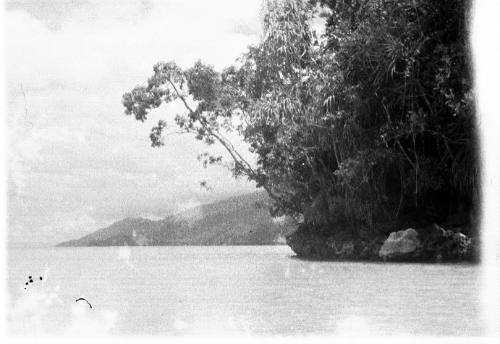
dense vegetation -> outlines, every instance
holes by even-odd
[[[231,161],[206,153],[200,156],[204,164],[219,164],[230,168],[235,176],[246,176],[267,191],[273,201],[272,212],[277,215],[303,216],[305,225],[315,231],[347,231],[358,237],[389,231],[405,226],[423,226],[433,223],[457,225],[471,224],[478,200],[478,169],[474,106],[466,27],[469,5],[467,0],[446,1],[434,0],[323,0],[317,1],[269,0],[264,3],[263,36],[259,45],[250,47],[237,63],[221,72],[201,62],[184,71],[173,62],[154,65],[154,75],[143,85],[122,96],[126,113],[141,121],[146,120],[150,110],[176,100],[185,104],[186,114],[174,117],[177,127],[209,145],[220,144],[228,151]],[[227,132],[237,131],[257,157],[256,163],[247,161],[227,138]],[[152,130],[150,137],[153,146],[161,146],[167,122],[162,120]],[[318,15],[326,19],[325,35],[319,35],[312,29],[311,20]]]

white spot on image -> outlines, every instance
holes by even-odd
[[[68,335],[76,335],[80,337],[89,337],[109,335],[111,330],[115,327],[117,316],[116,312],[108,310],[99,310],[97,311],[88,307],[87,303],[80,302],[72,305],[71,308],[71,322],[68,328],[64,333]]]
[[[188,328],[188,324],[182,320],[180,319],[176,319],[174,323],[174,328],[179,331],[182,331],[187,329]]]
[[[337,322],[335,334],[341,336],[365,336],[369,335],[371,331],[367,322],[365,318],[358,316],[353,315]]]
[[[123,261],[123,263],[127,266],[131,268],[135,268],[135,266],[133,264],[130,259],[132,250],[131,249],[129,246],[121,246],[116,250],[118,251],[117,255],[119,260]]]
[[[46,333],[45,320],[51,309],[55,309],[57,305],[62,303],[57,294],[57,288],[53,291],[49,291],[44,288],[40,289],[36,289],[28,289],[23,295],[13,302],[12,306],[8,315],[8,329],[14,334],[18,334],[41,335]]]

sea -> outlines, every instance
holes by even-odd
[[[124,247],[13,248],[8,250],[8,294],[7,329],[9,334],[16,336],[229,336],[335,336],[339,335],[428,336],[480,336],[483,332],[480,313],[480,269],[478,265],[460,264],[421,264],[311,261],[298,259],[288,246],[206,246]]]

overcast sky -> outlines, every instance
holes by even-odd
[[[7,107],[9,142],[8,204],[9,238],[11,243],[23,242],[52,243],[81,236],[128,216],[141,216],[153,219],[164,217],[168,213],[220,198],[256,190],[251,183],[233,180],[228,172],[216,167],[205,169],[196,160],[197,155],[207,149],[188,135],[168,137],[165,148],[152,149],[148,136],[151,128],[161,116],[165,117],[168,109],[162,109],[143,124],[124,114],[121,100],[122,94],[145,82],[152,73],[152,67],[156,62],[174,60],[185,68],[200,59],[220,69],[233,63],[249,44],[258,42],[260,32],[260,0],[189,1],[185,0],[154,1],[144,0],[116,1],[88,0],[35,0],[29,1],[11,0],[6,2],[5,21],[5,44]],[[199,188],[200,180],[207,180],[213,191]]]

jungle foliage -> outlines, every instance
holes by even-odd
[[[425,225],[432,223],[470,222],[478,201],[478,164],[473,93],[467,35],[468,0],[315,0],[307,2],[298,0],[267,0],[264,5],[263,36],[259,44],[248,48],[237,64],[219,72],[209,65],[198,62],[191,68],[183,70],[173,62],[154,65],[154,75],[143,85],[122,96],[126,114],[144,122],[152,108],[177,100],[185,105],[186,113],[174,117],[177,127],[209,145],[220,144],[228,151],[231,162],[205,152],[199,157],[206,164],[219,164],[229,167],[235,176],[246,176],[267,191],[273,201],[272,212],[277,215],[303,216],[306,223],[319,230],[348,230],[357,235],[390,230],[403,225]],[[227,138],[227,133],[237,131],[257,157],[256,163],[247,161]],[[152,146],[163,146],[163,133],[168,123],[162,120],[151,131]],[[325,17],[325,33],[319,36],[312,28],[312,18]]]

